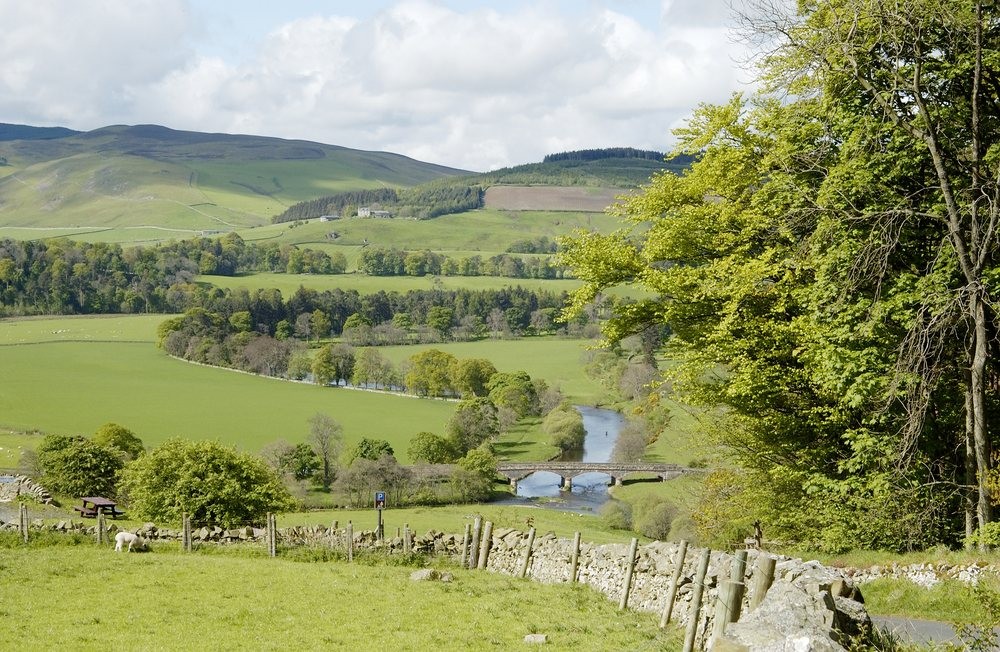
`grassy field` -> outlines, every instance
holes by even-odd
[[[454,407],[454,402],[294,383],[188,363],[168,357],[154,346],[156,326],[167,317],[162,315],[38,318],[0,320],[0,362],[7,373],[0,376],[0,427],[19,432],[37,431],[88,435],[110,420],[132,429],[151,447],[172,436],[218,440],[253,452],[277,440],[304,441],[308,434],[307,419],[317,412],[329,414],[343,425],[347,443],[366,437],[388,439],[403,462],[410,437],[420,431],[441,432]],[[432,345],[459,357],[487,357],[502,371],[523,370],[560,388],[574,401],[585,403],[601,402],[602,388],[583,373],[587,341],[550,338],[525,339]],[[536,424],[525,424],[514,429],[504,441],[509,456],[521,459],[550,456],[552,449],[542,440]],[[0,444],[8,458],[26,446],[33,447],[39,437],[0,434]],[[386,356],[397,362],[431,346],[386,347]]]
[[[515,241],[545,236],[552,239],[579,229],[608,232],[620,226],[619,219],[600,213],[549,211],[510,211],[481,209],[462,213],[441,216],[430,220],[355,218],[325,222],[312,220],[300,225],[278,224],[237,231],[247,241],[263,240],[311,245],[319,244],[337,247],[359,247],[366,245],[414,250],[428,249],[443,252],[474,252],[485,256],[503,252]],[[335,231],[339,234],[335,242],[326,235]]]
[[[0,321],[0,364],[6,372],[0,377],[0,426],[13,430],[92,434],[104,422],[115,421],[135,431],[149,447],[173,436],[218,440],[253,452],[276,440],[304,441],[308,434],[307,419],[319,411],[330,415],[343,425],[347,443],[369,436],[390,440],[402,460],[410,437],[422,430],[440,432],[455,406],[452,402],[316,386],[272,379],[187,363],[168,357],[153,344],[154,328],[165,316],[62,318]]]
[[[491,360],[499,371],[525,371],[533,378],[543,379],[552,387],[557,387],[574,402],[592,405],[606,404],[608,400],[606,390],[584,372],[589,347],[594,341],[548,337],[505,340],[487,340],[476,342],[464,342],[382,347],[380,351],[389,359],[397,364],[415,354],[428,349],[436,349],[447,352],[460,359],[469,358],[485,358]]]
[[[612,601],[584,586],[544,585],[494,574],[453,569],[454,582],[411,582],[412,568],[339,562],[303,563],[290,560],[179,553],[157,550],[150,554],[114,554],[109,547],[89,545],[4,549],[0,555],[0,585],[4,586],[0,646],[4,649],[181,649],[228,650],[238,641],[260,650],[311,649],[512,649],[522,646],[526,633],[545,633],[550,638],[548,648],[564,650],[627,649],[677,649],[677,630],[659,631],[655,615],[618,611]]]

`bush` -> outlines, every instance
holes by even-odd
[[[542,429],[549,437],[550,443],[563,451],[573,450],[582,448],[586,436],[586,432],[581,415],[576,410],[569,406],[565,406],[549,413],[545,418],[542,425]]]
[[[636,530],[645,536],[653,539],[666,540],[669,536],[672,524],[677,513],[677,508],[670,502],[661,502],[643,513],[636,523]]]
[[[261,459],[214,442],[191,442],[174,438],[128,465],[122,475],[121,488],[134,518],[166,522],[180,522],[183,513],[189,513],[193,522],[202,525],[211,524],[226,527],[263,523],[266,513],[290,510],[294,507],[294,502],[277,474]]]
[[[81,437],[65,437],[48,434],[38,448],[38,459],[44,473],[42,482],[52,492],[79,496],[96,495],[114,496],[119,473],[124,465],[121,452],[115,448],[107,448]]]
[[[632,528],[632,507],[627,503],[616,500],[609,500],[600,509],[600,514],[606,525],[614,529],[629,530]]]

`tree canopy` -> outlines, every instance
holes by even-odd
[[[649,289],[651,297],[619,308],[604,332],[613,342],[652,326],[670,326],[666,351],[680,363],[667,371],[678,393],[691,403],[722,408],[714,433],[741,465],[738,492],[745,500],[735,519],[763,518],[776,536],[837,549],[855,546],[906,548],[967,540],[992,520],[988,479],[995,436],[987,426],[998,407],[996,353],[997,220],[1000,207],[1000,10],[994,4],[920,1],[904,4],[864,0],[799,3],[798,14],[781,15],[773,5],[744,19],[750,35],[771,46],[763,59],[764,93],[717,106],[702,106],[678,133],[679,152],[698,157],[687,173],[661,173],[620,209],[626,226],[611,235],[579,234],[569,241],[563,259],[586,284],[574,297],[570,317],[603,290],[628,282]]]
[[[262,523],[267,511],[287,511],[293,507],[293,501],[276,473],[259,458],[223,446],[215,442],[195,442],[173,439],[133,461],[122,474],[121,488],[126,497],[127,504],[135,518],[165,522],[179,522],[184,512],[190,513],[193,523],[218,525],[228,527]]]

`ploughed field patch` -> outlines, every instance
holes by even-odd
[[[498,185],[489,187],[485,192],[484,204],[488,208],[502,210],[528,210],[602,212],[616,201],[617,197],[623,193],[622,189],[566,186],[524,186]]]

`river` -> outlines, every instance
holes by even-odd
[[[517,496],[499,501],[504,504],[531,504],[559,510],[578,512],[594,512],[609,499],[607,489],[608,475],[600,473],[587,473],[573,478],[571,492],[560,491],[560,476],[549,472],[539,472],[518,481]],[[566,461],[601,462],[610,461],[612,450],[625,421],[624,417],[616,411],[588,406],[574,406],[581,415],[586,433],[583,449],[567,452],[558,459]]]

